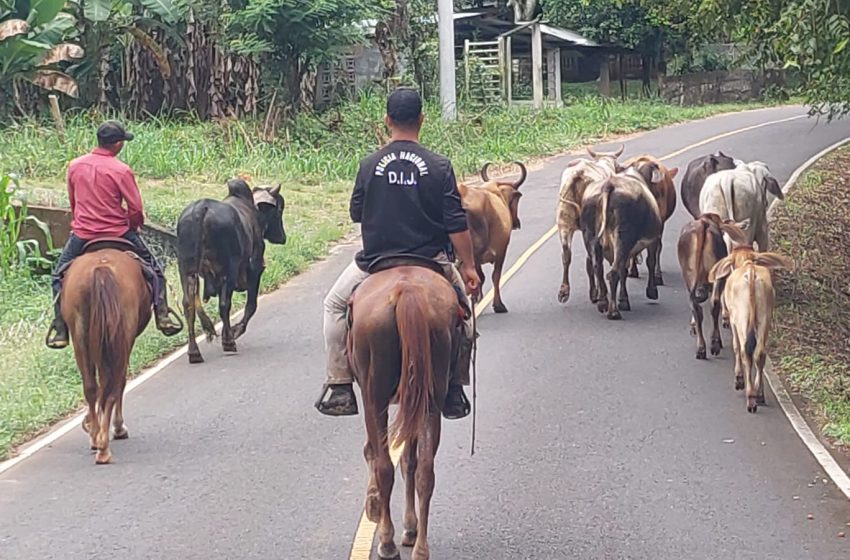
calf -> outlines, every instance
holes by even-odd
[[[766,349],[775,301],[775,296],[770,269],[791,268],[790,259],[775,253],[748,253],[753,259],[744,261],[739,267],[735,267],[736,255],[731,255],[718,262],[711,271],[710,280],[715,281],[725,278],[726,282],[723,297],[729,310],[735,357],[735,390],[746,389],[747,411],[755,414],[759,404],[764,404],[763,372],[766,359]]]
[[[515,182],[509,182],[490,180],[488,173],[489,163],[483,167],[481,174],[484,184],[477,186],[458,185],[463,205],[466,212],[472,238],[476,269],[483,284],[485,276],[482,268],[483,264],[493,264],[492,280],[495,294],[493,308],[496,313],[504,313],[508,311],[501,298],[500,283],[502,271],[512,230],[522,227],[518,215],[518,204],[521,197],[519,189],[527,178],[527,169],[521,162],[514,162],[521,168],[521,177]]]
[[[718,153],[699,157],[689,163],[681,183],[681,196],[683,204],[689,213],[696,219],[702,214],[700,210],[700,194],[707,178],[718,171],[735,169],[736,163],[734,159],[722,153]]]
[[[757,243],[760,251],[769,251],[769,241],[767,212],[770,201],[770,195],[780,199],[784,198],[781,188],[764,163],[754,162],[747,164],[742,162],[733,170],[720,171],[708,177],[700,195],[700,208],[702,213],[711,213],[719,215],[722,220],[744,221],[749,218],[751,224],[746,231],[748,244]],[[731,251],[731,247],[727,241],[727,245]]]
[[[222,201],[203,199],[192,203],[182,212],[177,225],[177,255],[184,296],[183,303],[189,334],[189,363],[204,362],[195,337],[195,314],[199,316],[204,331],[210,341],[215,335],[215,327],[204,311],[199,293],[199,278],[204,280],[203,297],[204,303],[214,296],[219,296],[219,307],[222,323],[222,347],[225,352],[236,352],[235,340],[245,332],[248,323],[256,310],[260,281],[264,268],[265,239],[274,244],[285,244],[286,236],[283,223],[284,199],[280,192],[280,185],[273,188],[262,187],[251,190],[244,180],[234,179],[228,182],[228,196]],[[233,329],[230,323],[231,298],[234,291],[247,291],[247,302],[243,318]]]
[[[721,304],[720,292],[714,289],[708,278],[710,271],[719,260],[727,256],[727,249],[723,235],[725,231],[737,243],[745,242],[745,235],[740,224],[735,224],[730,221],[724,223],[716,214],[704,214],[694,221],[690,222],[683,227],[678,242],[678,258],[692,308],[691,331],[698,339],[697,359],[707,359],[706,344],[702,329],[703,319],[702,304],[712,295],[711,305],[713,324],[711,352],[713,356],[719,355],[722,345],[719,323]]]
[[[596,302],[600,312],[607,312],[608,319],[621,319],[620,310],[630,310],[630,304],[626,288],[627,268],[630,259],[647,248],[649,270],[655,270],[658,246],[657,241],[661,232],[662,222],[656,199],[647,186],[651,179],[658,180],[661,172],[655,163],[644,163],[623,173],[614,175],[604,180],[598,187],[589,189],[582,203],[581,214],[581,226],[588,255],[588,272],[592,301]],[[654,275],[650,275],[646,292],[648,299],[658,299],[658,293]],[[611,262],[611,269],[607,275],[610,291],[606,287],[603,275],[603,258]]]
[[[572,258],[572,239],[576,231],[580,229],[581,203],[590,185],[600,185],[604,179],[619,171],[619,165],[614,155],[606,154],[602,155],[594,153],[596,157],[595,162],[584,159],[577,159],[569,162],[562,175],[556,219],[562,250],[563,275],[562,282],[558,295],[559,303],[565,303],[569,300],[571,289],[569,279],[569,270]]]
[[[678,168],[669,169],[657,159],[649,155],[642,155],[626,161],[625,168],[634,167],[649,163],[657,166],[661,173],[657,177],[658,181],[649,181],[648,186],[657,202],[662,220],[662,230],[658,240],[658,246],[655,270],[648,270],[648,274],[654,274],[656,285],[663,285],[663,276],[661,270],[661,256],[664,224],[668,221],[675,211],[677,200],[674,179],[678,173]],[[632,258],[629,276],[635,278],[639,277],[637,266],[637,258]]]

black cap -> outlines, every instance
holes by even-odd
[[[134,135],[126,130],[122,124],[116,121],[107,121],[100,125],[97,131],[97,136],[98,142],[102,145],[109,145],[124,141],[130,141],[134,139]]]
[[[422,99],[419,93],[414,89],[406,87],[401,87],[394,90],[387,99],[387,114],[394,123],[401,125],[413,125],[418,124],[419,118],[422,113]]]

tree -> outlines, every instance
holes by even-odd
[[[813,112],[826,115],[830,118],[850,114],[850,12],[850,0],[705,0],[700,7],[700,17],[706,24],[704,32],[717,35],[727,35],[748,47],[748,51],[763,69],[794,69],[799,77],[799,92],[804,95]]]
[[[393,7],[389,0],[314,0],[307,2],[296,0],[247,0],[241,8],[234,10],[228,19],[231,44],[240,54],[262,56],[265,75],[272,76],[272,86],[283,91],[291,113],[297,111],[304,105],[304,78],[321,63],[335,60],[348,49],[364,40],[364,21],[374,18],[382,19]]]
[[[64,0],[0,0],[0,96],[11,97],[21,111],[17,82],[27,81],[45,89],[59,91],[71,96],[77,96],[77,83],[62,71],[61,64],[84,56],[82,49],[70,40],[75,33],[75,19],[70,14],[63,12]]]

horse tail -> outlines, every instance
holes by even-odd
[[[106,400],[112,393],[119,376],[125,374],[125,367],[128,361],[130,349],[127,343],[129,335],[121,304],[119,286],[113,270],[106,266],[100,266],[93,270],[90,300],[88,341],[89,339],[89,353],[96,368],[100,382],[99,400],[102,409]]]
[[[427,318],[428,312],[425,301],[409,290],[401,290],[395,309],[396,320],[401,348],[401,371],[398,392],[399,410],[390,429],[392,439],[399,443],[409,443],[419,436],[425,426],[435,394],[435,383],[431,352],[431,334]]]

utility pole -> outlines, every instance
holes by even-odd
[[[440,83],[440,94],[443,120],[455,121],[457,117],[456,86],[456,79],[454,17],[454,11],[453,0],[438,0],[439,38],[439,61]]]

